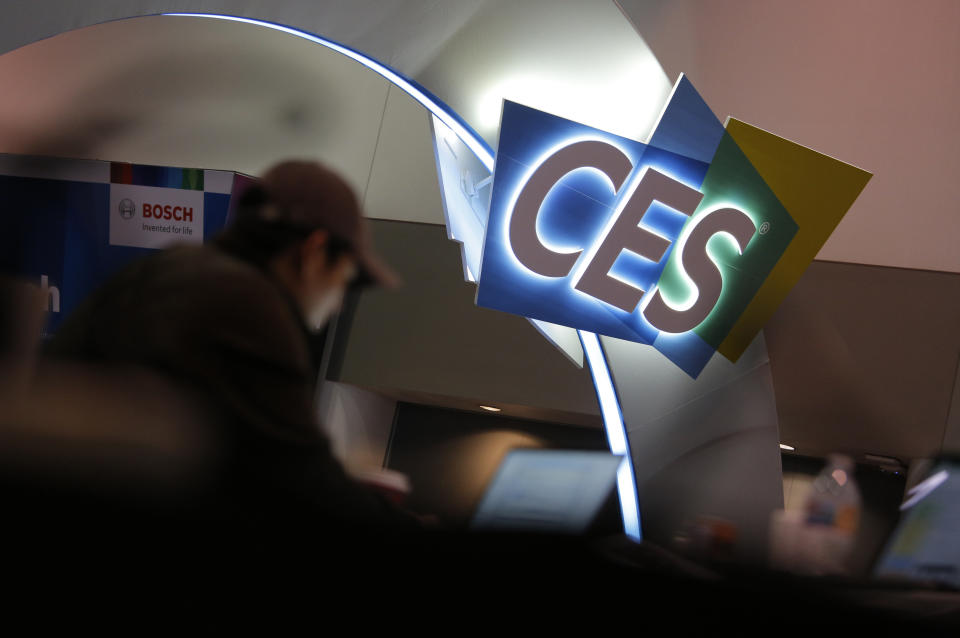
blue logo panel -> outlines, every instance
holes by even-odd
[[[709,163],[621,137],[507,101],[504,108],[487,231],[477,296],[478,305],[652,345],[659,332],[644,319],[638,307],[631,313],[594,298],[575,287],[611,225],[622,212],[645,170],[650,168],[695,189],[702,182]],[[544,248],[559,254],[580,254],[566,276],[545,276],[525,266],[511,240],[511,218],[521,192],[539,167],[555,153],[577,142],[596,141],[616,148],[632,166],[623,184],[614,184],[610,176],[594,167],[577,168],[563,175],[543,198],[536,219],[536,238]],[[656,285],[669,258],[675,242],[689,217],[655,200],[642,217],[641,227],[664,239],[668,247],[657,261],[624,249],[610,267],[610,276],[631,286],[649,291]]]

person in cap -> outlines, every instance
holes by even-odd
[[[332,453],[314,411],[316,371],[310,337],[339,309],[348,286],[396,285],[396,276],[375,256],[356,196],[343,179],[317,162],[287,161],[273,166],[241,196],[230,224],[212,243],[201,246],[178,245],[131,263],[87,299],[65,320],[45,351],[51,356],[108,366],[141,366],[160,373],[205,405],[221,443],[222,458],[211,471],[212,497],[202,499],[204,510],[272,524],[281,518],[338,525],[345,529],[416,529],[417,520],[350,479]],[[136,393],[136,387],[117,390]]]
[[[367,229],[354,192],[339,176],[320,164],[304,161],[286,161],[275,166],[264,175],[258,184],[247,190],[241,197],[233,224],[217,240],[217,245],[228,253],[256,265],[277,281],[297,302],[304,320],[310,329],[319,329],[340,306],[346,284],[353,281],[355,287],[373,285],[396,287],[398,278],[373,254]]]

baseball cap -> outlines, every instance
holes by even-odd
[[[364,218],[355,192],[341,176],[318,162],[306,160],[287,160],[274,165],[265,172],[258,182],[268,201],[259,210],[260,221],[280,223],[306,231],[324,229],[333,237],[345,244],[357,260],[358,270],[356,285],[379,285],[392,288],[399,285],[399,277],[374,253],[368,225]]]

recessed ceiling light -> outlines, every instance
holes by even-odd
[[[782,450],[793,451],[796,449],[792,446],[780,443],[780,449]]]
[[[492,412],[500,412],[501,408],[496,407],[487,405],[480,405],[479,407],[484,410]]]

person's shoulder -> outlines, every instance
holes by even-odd
[[[152,362],[202,358],[213,349],[221,353],[248,353],[260,359],[287,362],[302,368],[308,346],[298,310],[276,282],[255,266],[211,246],[180,245],[153,253],[130,263],[87,299],[64,323],[46,350],[48,354],[64,357],[105,357],[112,360],[147,360]]]
[[[233,316],[254,315],[261,320],[271,318],[277,321],[295,319],[295,310],[277,283],[258,267],[210,245],[195,246],[183,245],[166,250],[151,264],[154,278],[163,282],[167,292],[208,312],[214,307],[222,307]]]
[[[215,277],[244,278],[256,281],[264,278],[262,273],[253,265],[234,257],[212,245],[206,244],[201,245],[179,244],[157,253],[145,261],[153,270],[164,269],[174,272],[182,272],[189,273],[193,279],[201,279],[205,277]]]
[[[222,295],[262,296],[276,300],[283,299],[278,286],[263,271],[252,264],[209,245],[179,245],[160,252],[143,262],[144,270],[141,274],[143,280],[154,280],[167,286],[179,286],[182,293],[199,292],[211,299],[215,299]]]
[[[174,326],[162,329],[175,331],[178,344],[172,348],[181,350],[200,369],[242,385],[248,381],[237,381],[238,376],[257,378],[266,370],[274,371],[267,377],[275,382],[278,378],[305,379],[309,372],[309,343],[299,312],[291,298],[265,271],[214,246],[178,246],[166,251],[154,266],[172,270],[173,274],[162,286],[163,300],[158,302],[156,322]]]

